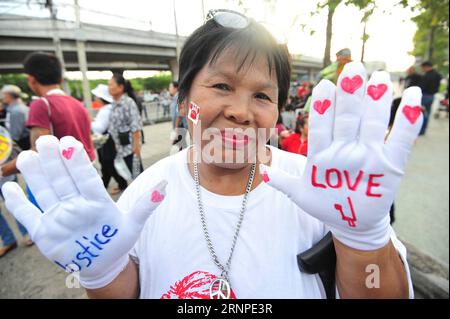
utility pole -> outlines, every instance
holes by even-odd
[[[85,36],[81,27],[80,12],[80,8],[78,2],[78,0],[74,0],[74,4],[76,20],[75,38],[76,38],[77,49],[78,61],[81,73],[82,73],[82,79],[83,97],[84,103],[91,115],[93,115],[92,103],[89,82],[87,76],[87,70],[88,72],[87,63],[86,53],[85,46]]]
[[[179,63],[180,50],[179,43],[179,38],[177,22],[176,7],[176,0],[173,0],[173,4],[174,20],[175,24],[176,40],[176,55],[177,63]]]
[[[203,21],[202,22],[204,21],[206,16],[205,17],[205,13],[204,0],[201,0],[202,10],[202,17]]]
[[[70,94],[70,89],[68,84],[65,80],[65,75],[66,71],[64,58],[61,43],[58,32],[57,21],[57,11],[55,7],[53,5],[53,0],[46,0],[45,5],[48,9],[49,9],[51,18],[53,32],[53,41],[55,48],[55,53],[59,60],[61,64],[62,71],[63,87],[64,91],[68,94]]]

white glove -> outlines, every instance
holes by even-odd
[[[59,142],[56,137],[48,135],[39,138],[36,143],[38,153],[31,151],[22,152],[18,157],[17,166],[44,212],[44,215],[28,200],[17,183],[8,182],[2,188],[7,208],[26,228],[39,249],[48,259],[68,271],[79,271],[80,283],[86,288],[92,289],[104,287],[117,277],[126,266],[129,260],[128,253],[136,242],[147,219],[164,198],[165,180],[148,188],[149,192],[145,193],[135,204],[133,209],[128,212],[121,211],[112,200],[105,189],[101,180],[86,153],[82,144],[71,136],[63,137]]]
[[[422,125],[423,118],[420,108],[422,91],[417,87],[412,87],[405,90],[390,136],[384,141],[390,115],[392,96],[392,85],[388,72],[374,72],[369,82],[365,84],[366,73],[362,64],[358,62],[347,63],[339,78],[337,88],[329,81],[323,80],[313,90],[309,124],[308,156],[305,171],[301,177],[294,177],[278,169],[262,165],[260,169],[263,178],[268,184],[286,194],[303,210],[328,225],[334,236],[349,247],[362,250],[374,250],[385,246],[390,239],[389,212],[402,177],[409,153]]]

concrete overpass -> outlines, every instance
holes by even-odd
[[[67,71],[79,71],[76,40],[81,40],[85,41],[88,70],[171,70],[176,76],[178,72],[176,60],[176,49],[177,41],[175,35],[151,31],[146,31],[91,24],[83,24],[81,30],[76,30],[74,22],[58,20],[57,25],[58,34],[60,38]],[[0,22],[0,73],[22,73],[22,62],[27,54],[34,51],[45,51],[50,52],[54,51],[52,22],[49,18],[41,18],[13,15],[2,15]],[[295,78],[308,77],[312,78],[322,66],[321,60],[309,57],[295,56],[293,60],[293,73]],[[180,37],[180,48],[185,39]]]

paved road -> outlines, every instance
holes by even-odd
[[[405,176],[396,199],[396,220],[394,228],[402,239],[409,242],[430,255],[448,264],[449,260],[449,119],[441,112],[441,117],[437,119],[432,118],[426,135],[419,137],[414,148],[407,166]],[[438,106],[435,102],[434,109]]]
[[[448,224],[449,204],[449,126],[448,119],[442,118],[437,120],[433,119],[427,135],[418,139],[412,153],[410,161],[406,170],[406,176],[401,186],[396,202],[397,208],[396,212],[397,220],[393,225],[400,237],[437,258],[448,263],[449,255],[449,228]],[[22,246],[0,260],[0,298],[86,298],[84,289],[66,288],[66,273],[54,266],[44,258],[40,254],[35,246],[28,248]],[[144,166],[147,167],[159,159],[168,155],[170,150],[169,141],[170,123],[162,123],[145,127],[145,138],[147,142],[143,147],[143,156]],[[13,231],[18,234],[17,228],[9,215],[2,206],[2,212],[13,227]]]

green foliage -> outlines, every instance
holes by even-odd
[[[172,79],[170,74],[163,74],[143,79],[142,84],[142,85],[145,90],[150,90],[154,92],[159,92],[163,90],[164,88],[168,88],[169,84],[171,83]]]
[[[407,6],[414,12],[418,13],[412,20],[417,24],[417,30],[414,36],[414,49],[409,53],[424,60],[430,60],[435,63],[438,70],[445,75],[449,73],[448,68],[449,26],[449,0],[421,0],[413,2],[409,0],[401,0],[399,4],[406,8]]]
[[[0,88],[6,85],[12,84],[17,86],[21,88],[22,91],[30,96],[34,94],[32,92],[29,88],[27,84],[27,76],[24,74],[3,74],[5,75],[0,75]]]
[[[131,79],[131,83],[135,91],[150,90],[153,92],[159,92],[166,88],[168,88],[171,81],[172,81],[170,73],[169,74],[163,73],[163,74],[145,78],[139,78]],[[7,84],[13,84],[19,86],[23,92],[28,94],[30,97],[35,94],[28,88],[26,75],[22,74],[6,74],[4,75],[0,75],[0,88]],[[82,85],[82,80],[67,80],[72,96],[78,99],[82,100],[83,96]],[[94,80],[89,80],[89,85],[91,90],[99,84],[107,84],[109,80],[101,79]]]

